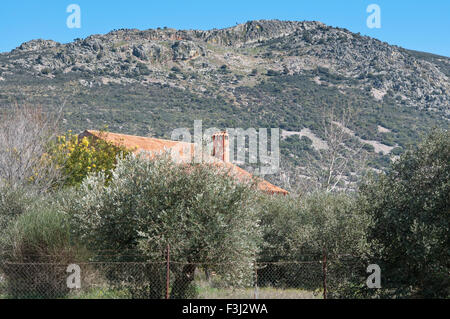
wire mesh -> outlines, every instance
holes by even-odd
[[[162,299],[166,298],[183,299],[197,298],[220,299],[296,299],[324,298],[324,283],[329,297],[336,297],[335,291],[353,277],[361,273],[361,265],[351,258],[342,258],[327,261],[327,267],[323,267],[324,260],[297,261],[255,262],[242,271],[232,274],[221,269],[233,269],[233,264],[190,263],[173,261],[143,262],[74,262],[79,268],[79,273],[72,272],[68,264],[36,263],[0,263],[0,298],[32,298],[45,299],[52,298],[115,299]],[[78,275],[79,287],[73,287]]]

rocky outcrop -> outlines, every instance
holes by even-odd
[[[183,61],[195,58],[199,56],[204,54],[204,50],[203,47],[193,42],[189,41],[176,41],[171,47],[171,48],[173,52],[173,60],[176,61],[182,60]]]
[[[106,75],[144,84],[150,79],[141,77],[152,73],[152,81],[169,82],[181,87],[188,85],[195,90],[202,90],[213,82],[225,90],[234,90],[242,75],[248,75],[251,80],[261,80],[263,75],[298,74],[314,71],[333,79],[324,84],[363,90],[370,96],[377,92],[376,98],[380,100],[391,98],[404,105],[448,112],[450,101],[450,58],[417,53],[339,28],[332,28],[320,22],[304,21],[255,20],[220,30],[177,30],[168,28],[145,30],[129,29],[115,30],[105,35],[94,35],[66,44],[41,39],[25,42],[12,52],[0,55],[5,71],[10,74],[23,72],[38,76],[48,76],[53,74],[77,72],[93,78]],[[181,79],[187,80],[186,74],[190,74],[191,81],[180,83]],[[170,69],[179,70],[176,77]]]
[[[26,42],[22,43],[19,47],[12,51],[36,51],[55,47],[61,45],[61,44],[52,40],[36,39],[37,40],[33,40]]]

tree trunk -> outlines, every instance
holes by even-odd
[[[174,283],[172,288],[171,295],[170,299],[186,299],[190,297],[196,297],[194,296],[189,296],[189,289],[194,279],[195,269],[196,271],[196,265],[192,264],[188,264],[183,267],[181,272],[176,274]]]

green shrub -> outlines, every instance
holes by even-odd
[[[43,75],[47,75],[47,74],[51,73],[51,69],[49,68],[43,68],[41,71],[41,72]]]
[[[394,155],[398,155],[402,154],[403,150],[403,148],[401,147],[394,147],[396,148],[392,149],[391,154]]]
[[[15,298],[50,298],[61,297],[69,293],[66,284],[66,267],[73,262],[78,252],[71,244],[69,228],[66,217],[51,206],[42,204],[20,215],[17,220],[11,223],[1,239],[0,251],[1,255],[1,271],[6,279],[8,296]]]
[[[363,149],[369,152],[374,152],[375,150],[374,146],[370,144],[365,143],[363,146]]]
[[[9,223],[15,220],[16,218],[24,213],[29,205],[36,199],[29,195],[27,189],[20,189],[14,190],[8,187],[0,187],[0,229],[4,230],[8,227]],[[4,237],[4,233],[0,234],[0,238]]]
[[[276,76],[280,75],[280,72],[275,70],[270,70],[272,69],[268,70],[267,71],[267,76]]]

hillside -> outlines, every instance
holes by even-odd
[[[358,140],[372,146],[366,148],[371,154],[370,166],[380,169],[387,166],[393,156],[397,155],[409,144],[416,143],[421,135],[435,126],[447,127],[450,114],[450,58],[408,50],[338,28],[332,28],[319,22],[263,21],[250,21],[227,29],[205,31],[164,29],[150,30],[116,30],[104,35],[95,35],[66,44],[62,44],[49,40],[32,40],[7,53],[0,54],[0,108],[7,109],[16,103],[38,105],[50,110],[58,109],[64,104],[63,129],[81,130],[109,125],[109,130],[122,133],[169,138],[172,129],[180,127],[193,127],[193,119],[202,119],[205,127],[280,127],[283,131],[282,153],[290,166],[303,165],[306,160],[305,153],[314,153],[324,134],[321,124],[321,109],[344,110],[350,106],[358,110],[358,116],[348,129]]]

